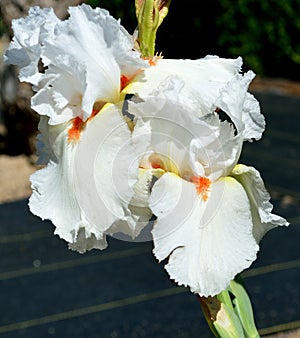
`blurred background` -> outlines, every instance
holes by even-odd
[[[12,38],[11,23],[13,19],[25,16],[30,6],[52,7],[61,19],[67,18],[67,8],[84,2],[107,9],[132,34],[136,27],[134,0],[0,0],[0,90],[0,298],[0,338],[40,338],[54,336],[61,338],[144,337],[154,338],[213,337],[204,320],[196,297],[184,288],[178,287],[168,278],[162,264],[157,264],[153,257],[151,243],[128,243],[110,239],[109,248],[105,252],[92,251],[82,256],[67,249],[66,243],[54,236],[52,224],[30,214],[26,203],[30,194],[29,176],[36,170],[35,139],[37,132],[38,115],[30,109],[30,100],[33,93],[29,84],[18,82],[16,67],[3,65],[2,56]],[[184,0],[173,0],[168,14],[158,32],[155,50],[166,58],[200,58],[209,54],[232,58],[243,56],[243,72],[251,68],[257,75],[249,89],[259,101],[268,125],[261,141],[245,144],[241,162],[254,166],[259,169],[271,194],[276,213],[288,219],[291,224],[289,228],[271,230],[262,241],[259,258],[243,275],[252,300],[258,327],[262,336],[300,338],[300,249],[300,146],[300,0]]]

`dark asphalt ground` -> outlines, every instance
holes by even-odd
[[[162,264],[158,264],[151,252],[152,243],[130,243],[109,238],[109,248],[102,252],[94,250],[83,255],[68,250],[65,242],[53,235],[53,225],[47,221],[42,221],[29,212],[26,200],[0,205],[0,258],[0,338],[42,338],[47,337],[70,338],[133,338],[137,337],[160,338],[208,338],[213,337],[205,321],[196,296],[183,287],[177,287],[168,277]],[[274,212],[288,219],[291,224],[288,228],[278,228],[269,232],[262,241],[258,259],[243,275],[245,284],[252,301],[257,325],[262,336],[300,327],[300,161],[300,98],[270,94],[255,93],[261,104],[267,123],[266,131],[260,141],[246,144],[240,163],[252,165],[259,170],[272,196]]]

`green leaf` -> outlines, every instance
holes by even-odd
[[[233,311],[234,310],[233,307],[232,303],[228,290],[225,290],[221,292],[221,293],[217,295],[218,300],[222,303],[226,304],[229,308],[230,309]]]
[[[234,305],[234,310],[239,318],[241,322],[247,338],[256,338],[260,337],[255,324],[253,312],[251,302],[249,297],[245,289],[240,276],[236,276],[235,280],[231,281],[229,289],[235,297],[232,301]]]

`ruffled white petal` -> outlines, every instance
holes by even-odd
[[[103,236],[103,238],[98,239],[93,232],[90,232],[88,227],[84,225],[78,229],[75,241],[71,243],[68,244],[69,249],[74,250],[72,251],[77,251],[80,253],[84,253],[93,249],[97,249],[102,250],[106,248],[107,246],[106,236]]]
[[[52,146],[53,140],[52,142],[50,141],[52,133],[51,135],[49,132],[48,124],[49,118],[45,116],[41,116],[39,121],[38,128],[39,132],[36,138],[36,150],[37,160],[36,164],[41,165],[46,165],[50,160],[54,161],[56,160],[56,156],[53,152]]]
[[[40,114],[50,117],[49,124],[58,124],[66,122],[76,116],[81,117],[84,121],[91,116],[95,102],[102,104],[107,102],[116,103],[120,100],[121,76],[125,76],[129,80],[142,68],[149,67],[148,63],[140,57],[140,53],[133,50],[134,40],[121,25],[119,21],[110,16],[106,10],[98,8],[94,9],[85,4],[69,8],[70,17],[62,22],[55,15],[52,9],[41,9],[35,6],[30,10],[28,18],[14,20],[14,26],[15,37],[5,55],[5,59],[7,63],[15,64],[21,66],[20,79],[31,83],[37,94],[32,101],[32,107]],[[40,59],[44,66],[44,70],[39,73],[38,66]]]
[[[205,202],[197,196],[194,185],[172,174],[166,173],[154,184],[150,200],[150,207],[158,218],[153,230],[154,246],[154,253],[159,261],[168,258],[168,263],[165,267],[171,277],[180,285],[190,286],[192,292],[205,296],[213,296],[226,289],[235,275],[248,267],[255,260],[258,247],[252,233],[252,225],[250,207],[246,193],[240,184],[232,178],[222,178],[213,184],[209,199]]]
[[[211,113],[219,107],[228,115],[243,138],[245,140],[259,139],[265,127],[265,122],[264,117],[261,113],[258,101],[248,92],[248,88],[255,75],[251,70],[243,75],[240,73],[242,62],[242,58],[232,59],[225,59],[214,56],[208,56],[204,58],[196,60],[178,60],[162,59],[157,61],[157,65],[151,67],[138,74],[130,85],[124,90],[128,93],[136,94],[146,100],[151,96],[160,97],[176,100],[182,104],[190,108],[190,113],[196,114],[196,116],[203,116]]]
[[[4,56],[4,63],[16,65],[20,67],[20,72],[19,76],[20,80],[31,83],[35,85],[40,81],[42,74],[38,72],[38,65],[42,52],[42,42],[45,36],[49,36],[53,33],[54,27],[60,20],[56,16],[52,8],[42,9],[36,6],[29,9],[28,17],[13,20],[12,24],[12,28],[14,32],[14,37]]]
[[[141,231],[148,225],[149,229],[151,228],[149,222],[153,214],[149,206],[149,198],[151,193],[152,187],[156,180],[164,174],[164,171],[161,169],[140,169],[139,174],[138,180],[134,186],[134,193],[133,197],[130,202],[129,207],[131,212],[131,216],[135,223],[135,232],[132,237],[134,238],[140,235]],[[145,231],[142,235],[144,241],[146,236],[148,240],[153,240],[149,230],[146,235]]]
[[[135,218],[137,223],[135,236],[137,236],[140,232],[147,224],[152,216],[152,212],[148,205],[148,201],[150,194],[152,182],[153,177],[152,170],[148,169],[140,169],[139,172],[138,180],[135,184],[133,188],[134,190],[134,194],[130,202],[129,207],[132,213]]]
[[[199,116],[211,113],[216,108],[215,104],[216,100],[219,95],[221,90],[232,78],[239,73],[242,63],[242,58],[232,59],[226,59],[215,56],[208,56],[202,59],[192,60],[182,60],[162,59],[158,60],[156,65],[146,69],[135,77],[134,82],[127,87],[125,92],[136,94],[144,99],[150,96],[156,96],[164,97],[169,92],[164,90],[167,88],[176,88],[180,90],[179,95],[181,104],[189,106]]]
[[[56,26],[54,35],[45,40],[44,60],[46,65],[52,64],[56,65],[56,60],[59,60],[61,56],[68,55],[71,60],[75,60],[77,63],[82,64],[86,72],[86,89],[82,94],[82,107],[85,119],[91,115],[93,105],[96,101],[113,102],[117,100],[120,87],[120,79],[121,73],[117,63],[107,45],[104,35],[103,27],[96,23],[94,16],[96,14],[87,4],[80,7],[74,7],[69,9],[70,15],[69,19]]]
[[[148,202],[150,194],[154,179],[153,170],[149,169],[140,169],[139,172],[138,180],[133,187],[134,193],[129,205],[130,215],[128,215],[130,220],[125,222],[123,221],[115,222],[113,226],[107,232],[114,237],[122,240],[131,241],[152,241],[151,231],[152,227],[151,218],[153,214],[149,206]],[[131,228],[127,229],[130,224],[135,224]]]
[[[86,46],[90,49],[96,51],[95,56],[96,60],[99,57],[96,52],[101,52],[100,40],[96,40],[98,35],[98,38],[101,30],[103,35],[99,38],[104,40],[105,44],[112,56],[116,61],[120,69],[122,74],[129,78],[130,78],[141,68],[149,67],[148,63],[142,59],[140,53],[133,50],[134,44],[133,38],[121,24],[120,21],[112,17],[107,10],[99,8],[93,9],[89,6],[83,3],[80,7],[71,7],[69,11],[70,12],[70,16],[75,18],[86,16],[83,20],[85,21],[86,19],[94,24],[94,29],[96,46]],[[88,33],[91,35],[93,29],[91,25],[91,32]],[[81,9],[85,14],[80,13]]]
[[[265,128],[266,123],[264,116],[260,112],[260,107],[259,103],[251,93],[247,93],[245,103],[244,103],[242,119],[246,127],[244,128],[243,135],[244,139],[248,141],[252,141],[253,139],[258,140],[260,139]]]
[[[129,106],[130,113],[146,122],[150,124],[151,130],[151,144],[150,153],[145,154],[145,159],[157,165],[167,171],[175,173],[187,179],[194,175],[199,176],[207,176],[214,180],[221,176],[226,176],[231,170],[237,162],[240,152],[242,144],[242,139],[238,136],[234,136],[234,131],[228,122],[220,122],[219,118],[214,114],[209,115],[204,118],[200,118],[193,114],[189,107],[183,106],[178,101],[174,101],[164,98],[148,98],[147,102],[137,103],[131,103]]]
[[[59,61],[63,56],[68,56],[70,63],[69,67],[78,63],[84,69],[85,77],[84,82],[80,83],[82,90],[80,93],[82,97],[80,104],[83,114],[84,121],[91,115],[94,103],[98,101],[103,102],[116,102],[119,100],[120,88],[120,78],[125,67],[127,77],[137,71],[143,64],[144,68],[146,64],[142,59],[138,58],[139,54],[132,52],[133,41],[130,42],[129,34],[121,26],[119,22],[110,16],[107,11],[99,8],[94,10],[89,6],[84,4],[77,7],[72,7],[69,9],[70,15],[69,19],[55,26],[54,35],[45,39],[45,44],[43,58],[45,65],[53,64],[61,69],[61,77],[64,77],[64,70]]]
[[[60,237],[73,245],[80,252],[84,252],[90,248],[91,236],[95,246],[104,249],[106,245],[105,237],[103,233],[99,231],[91,231],[91,226],[86,219],[78,203],[74,189],[75,182],[74,179],[74,163],[76,150],[76,146],[67,142],[69,125],[66,124],[57,126],[49,126],[47,131],[44,135],[48,143],[52,145],[53,154],[50,161],[46,167],[35,172],[30,178],[32,190],[32,194],[29,200],[29,206],[32,213],[43,219],[50,220],[56,227],[55,231]],[[82,240],[82,234],[85,230],[85,234],[86,242]]]
[[[31,98],[31,107],[41,115],[49,116],[49,124],[55,125],[70,121],[72,119],[78,116],[84,119],[83,112],[81,108],[82,98],[82,94],[85,90],[86,86],[86,71],[84,67],[75,60],[67,56],[61,56],[61,58],[57,61],[55,66],[50,64],[44,76],[47,81],[38,87],[35,88],[39,91]]]
[[[134,236],[136,235],[136,224],[129,208],[129,205],[134,195],[134,186],[138,179],[138,171],[140,155],[136,150],[135,143],[146,146],[147,132],[138,135],[138,141],[135,140],[135,136],[130,131],[117,106],[112,105],[103,108],[99,114],[95,116],[92,120],[88,121],[85,129],[81,136],[76,152],[73,170],[74,170],[74,179],[76,183],[74,187],[78,202],[94,232],[109,233],[120,232]]]
[[[216,102],[216,105],[228,114],[234,123],[239,132],[243,135],[244,140],[260,139],[265,127],[265,121],[264,117],[260,112],[260,107],[258,102],[251,93],[247,93],[249,85],[255,76],[255,75],[252,71],[248,71],[245,75],[238,75],[226,85],[221,92]]]
[[[134,186],[138,179],[138,164],[141,156],[137,151],[144,152],[140,145],[147,146],[147,127],[144,133],[140,130],[137,136],[131,133],[121,114],[121,110],[116,105],[106,105],[101,112],[86,123],[79,140],[70,140],[68,131],[72,126],[71,122],[55,126],[47,125],[47,118],[43,119],[40,125],[40,129],[43,133],[43,141],[46,146],[51,148],[50,159],[47,167],[34,173],[31,178],[33,193],[29,201],[30,211],[43,219],[50,219],[56,228],[55,233],[70,243],[70,248],[83,252],[92,248],[104,248],[106,244],[105,235],[116,231],[132,235],[138,233],[140,229],[136,230],[137,219],[132,215],[129,205],[134,195]],[[137,150],[135,144],[139,145]]]
[[[235,179],[239,181],[245,190],[249,199],[251,208],[251,212],[253,221],[253,234],[258,244],[263,236],[271,229],[278,226],[288,226],[289,224],[285,219],[279,216],[272,213],[273,206],[270,202],[271,197],[265,188],[264,183],[261,177],[259,172],[254,168],[239,164],[233,169],[232,175]]]

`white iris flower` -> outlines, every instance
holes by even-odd
[[[60,21],[51,9],[31,8],[27,17],[13,21],[14,38],[5,55],[5,62],[20,66],[20,80],[31,83],[36,93],[32,99],[32,108],[41,115],[39,127],[41,161],[48,165],[31,176],[33,192],[29,202],[30,210],[43,219],[51,220],[56,228],[54,232],[67,241],[72,249],[84,252],[93,248],[106,248],[106,235],[121,233],[135,238],[147,224],[152,214],[156,217],[153,227],[154,254],[159,261],[169,259],[166,268],[171,278],[202,296],[214,296],[227,288],[231,280],[255,260],[261,239],[267,231],[274,227],[288,224],[285,219],[273,214],[269,195],[257,170],[238,163],[244,141],[259,140],[265,127],[265,121],[257,101],[247,90],[255,74],[251,71],[241,74],[242,59],[227,59],[211,56],[196,60],[173,60],[156,57],[145,59],[135,50],[133,37],[104,9],[94,9],[85,4],[69,8],[69,19]]]
[[[69,8],[69,18],[63,21],[57,18],[52,9],[31,8],[27,17],[13,20],[14,38],[5,54],[5,63],[20,66],[19,80],[31,83],[36,93],[33,97],[31,107],[41,115],[39,127],[38,147],[39,163],[48,165],[31,176],[33,192],[29,202],[30,209],[35,215],[52,221],[56,228],[55,233],[70,243],[70,247],[81,252],[94,248],[102,249],[106,246],[105,233],[123,232],[135,238],[139,231],[135,221],[142,218],[129,210],[129,204],[134,195],[133,187],[138,177],[138,158],[135,150],[146,144],[143,140],[140,146],[135,144],[133,134],[122,115],[121,91],[138,71],[149,66],[148,61],[142,59],[140,53],[133,49],[134,39],[105,9],[94,9],[84,4],[80,6]],[[91,195],[89,184],[97,189],[98,199]],[[96,203],[95,209],[91,209],[92,202]],[[123,159],[119,162],[113,160],[118,157]]]
[[[131,112],[137,117],[150,124],[151,132],[151,146],[141,162],[142,171],[148,170],[158,178],[152,186],[149,179],[144,189],[149,192],[149,207],[157,218],[153,228],[154,254],[160,262],[168,257],[167,270],[171,278],[181,285],[189,286],[192,292],[205,296],[213,296],[226,289],[236,274],[249,267],[254,260],[259,249],[258,244],[265,233],[272,228],[281,225],[289,225],[284,219],[271,213],[272,206],[269,201],[270,197],[257,170],[237,163],[239,158],[243,142],[243,131],[237,133],[233,125],[226,121],[221,122],[216,111],[203,117],[198,117],[192,112],[192,108],[164,99],[152,98],[143,103],[131,104]]]

